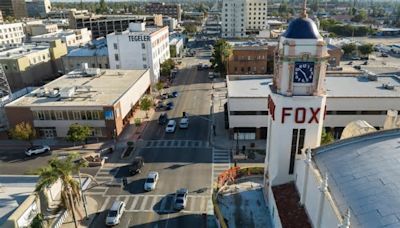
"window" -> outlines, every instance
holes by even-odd
[[[80,111],[74,111],[72,112],[73,114],[73,119],[76,120],[81,120],[81,115]]]
[[[145,49],[146,48],[145,43],[141,43],[142,49]]]
[[[117,43],[114,43],[113,46],[116,51],[118,48],[118,47]]]
[[[81,111],[81,119],[83,120],[87,120],[86,113],[86,111]]]
[[[63,120],[63,112],[61,111],[54,111],[56,116],[56,119],[59,120]]]
[[[113,55],[115,56],[115,60],[118,61],[119,61],[119,55],[117,54]]]
[[[51,119],[52,120],[56,120],[56,116],[55,111],[49,111]]]
[[[100,118],[100,116],[99,111],[94,111],[92,112],[93,118],[93,120],[99,120]]]
[[[37,114],[39,120],[45,120],[45,117],[43,111],[38,111]]]
[[[289,174],[293,174],[294,170],[295,158],[296,153],[300,155],[304,146],[305,136],[306,132],[305,129],[293,129],[292,134],[292,139],[291,150],[289,168]]]

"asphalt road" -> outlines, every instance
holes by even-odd
[[[148,125],[142,137],[143,144],[137,155],[144,157],[145,165],[140,174],[129,176],[127,166],[120,164],[115,164],[116,168],[102,168],[95,178],[116,178],[127,177],[128,185],[124,187],[102,187],[89,192],[98,202],[100,206],[100,212],[96,216],[90,227],[103,227],[107,211],[114,200],[123,200],[126,204],[126,211],[117,227],[205,227],[206,223],[203,214],[210,210],[212,167],[212,151],[208,144],[209,130],[210,96],[211,82],[208,78],[208,71],[198,71],[196,67],[199,62],[208,63],[209,53],[200,51],[198,57],[190,58],[184,58],[172,87],[163,92],[179,91],[179,97],[172,99],[175,105],[173,110],[168,111],[169,118],[176,119],[178,123],[183,111],[189,115],[190,122],[188,129],[177,129],[175,133],[166,134],[164,127],[158,124],[158,117],[162,112],[156,114]],[[187,207],[183,211],[177,212],[173,210],[174,192],[181,187],[188,188],[189,194]],[[150,192],[144,192],[143,187],[147,173],[151,171],[157,171],[160,177],[155,190]]]

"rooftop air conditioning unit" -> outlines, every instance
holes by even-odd
[[[382,87],[385,89],[390,90],[394,90],[394,86],[389,84],[382,84]]]
[[[367,78],[368,78],[369,81],[377,81],[378,79],[377,75],[372,74],[368,74]]]

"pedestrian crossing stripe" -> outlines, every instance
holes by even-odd
[[[174,211],[173,205],[174,201],[174,195],[118,195],[120,196],[114,195],[116,196],[106,196],[101,208],[102,211],[108,209],[109,205],[115,200],[119,200],[125,202],[126,206],[126,212],[154,212],[165,213]],[[210,207],[211,197],[207,195],[208,196],[192,196],[188,195],[187,207],[181,212],[200,213],[198,214],[210,212]]]
[[[206,141],[186,140],[148,140],[150,141],[145,141],[144,149],[145,148],[188,148],[192,147],[199,148],[208,148],[210,144]]]

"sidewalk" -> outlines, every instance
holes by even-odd
[[[85,212],[82,204],[78,206],[78,212],[76,213],[76,217],[79,221],[78,220],[79,227],[89,227],[92,222],[96,216],[99,208],[98,209],[98,204],[96,200],[90,196],[85,195],[87,201],[87,205],[88,219],[85,219]],[[64,228],[75,228],[75,227],[72,215],[68,215],[68,216],[65,220],[62,226]],[[82,216],[82,220],[80,220],[80,216],[79,214],[83,215]]]
[[[214,88],[213,93],[212,111],[211,115],[215,126],[215,135],[212,128],[211,131],[211,136],[210,143],[217,149],[236,150],[237,146],[241,150],[244,146],[248,149],[254,149],[265,150],[266,146],[266,140],[235,140],[230,138],[229,129],[225,129],[225,121],[224,104],[227,103],[227,88],[225,87],[226,83],[223,81],[219,82],[214,82],[213,85]],[[253,147],[249,146],[253,143],[256,145]]]

